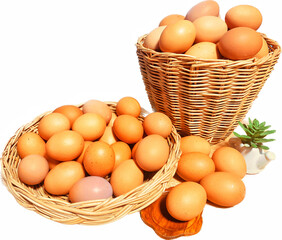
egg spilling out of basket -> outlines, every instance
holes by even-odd
[[[151,32],[140,37],[136,45],[141,74],[152,108],[156,111],[162,112],[169,116],[180,135],[198,135],[215,144],[226,139],[238,125],[239,121],[243,119],[269,76],[280,55],[281,49],[277,42],[266,37],[266,35],[258,32],[262,22],[262,15],[259,9],[250,5],[238,5],[229,9],[224,15],[220,14],[220,5],[215,1],[208,0],[199,2],[187,12],[169,15],[159,20],[159,25],[152,28]]]
[[[172,121],[163,113],[153,112],[143,118],[139,118],[141,111],[141,106],[135,98],[125,97],[118,101],[115,112],[105,103],[97,100],[90,100],[81,107],[70,105],[62,106],[42,117],[38,124],[38,133],[32,132],[24,133],[20,136],[17,146],[18,153],[22,159],[19,163],[19,178],[24,184],[35,185],[44,182],[44,190],[53,195],[68,195],[71,202],[101,199],[120,196],[127,193],[143,184],[147,176],[146,172],[155,173],[161,169],[167,162],[170,154],[170,147],[167,139],[173,129]]]

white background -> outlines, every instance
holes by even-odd
[[[0,145],[1,153],[10,138],[20,126],[32,120],[40,114],[65,104],[79,104],[91,99],[97,99],[105,101],[116,101],[125,96],[134,96],[145,109],[151,110],[139,69],[135,45],[137,38],[155,28],[163,17],[172,13],[185,14],[199,0],[148,0],[138,1],[120,0],[88,1],[84,0],[74,1],[51,0],[47,1],[13,0],[6,1],[0,0],[0,107],[1,111],[0,126]],[[282,213],[281,196],[282,171],[281,124],[281,95],[282,67],[279,61],[247,116],[265,121],[278,131],[273,135],[277,140],[267,145],[276,153],[276,160],[270,163],[261,174],[244,177],[247,191],[244,201],[233,208],[221,209],[207,205],[203,214],[203,225],[201,231],[190,239],[268,239],[281,239],[281,217]],[[129,215],[113,223],[97,226],[66,225],[51,221],[19,205],[1,182],[0,187],[0,238],[27,239],[79,239],[83,237],[93,239],[159,239],[152,229],[146,226],[140,218],[139,213]],[[218,0],[223,18],[229,8],[242,3],[254,5],[261,10],[264,18],[260,31],[282,44],[281,24],[282,20],[281,10],[276,0],[244,1],[234,1]]]

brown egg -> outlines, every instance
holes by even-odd
[[[129,115],[133,116],[137,118],[140,115],[141,111],[141,107],[139,103],[135,98],[131,97],[122,97],[117,103],[116,107],[116,111],[117,115]]]
[[[106,128],[106,122],[104,118],[100,115],[96,113],[85,113],[76,119],[73,125],[72,129],[82,135],[83,139],[87,141],[93,141],[99,138],[103,135]]]
[[[112,113],[112,116],[110,121],[107,126],[112,127],[113,127],[113,124],[115,120],[117,117],[118,116],[114,113]]]
[[[217,2],[216,1],[208,0],[207,1],[203,1],[192,7],[188,12],[185,17],[185,19],[193,22],[194,21],[198,18],[204,16],[214,16],[218,17],[219,15],[219,6]]]
[[[201,42],[196,44],[195,44],[184,53],[187,55],[189,55],[197,58],[208,59],[220,59],[221,57],[216,44],[211,42]]]
[[[84,113],[95,113],[100,115],[105,119],[106,123],[107,125],[111,119],[112,115],[112,111],[109,106],[105,103],[101,101],[97,100],[89,100],[83,105],[83,109],[82,109]]]
[[[114,151],[115,157],[115,162],[114,169],[122,162],[126,160],[131,159],[131,149],[128,144],[124,143],[126,142],[119,141],[114,143],[111,146]]]
[[[52,112],[59,113],[61,113],[66,116],[69,120],[72,127],[74,121],[80,116],[84,113],[82,111],[79,107],[72,105],[64,105],[60,107],[59,107]]]
[[[206,204],[207,199],[207,195],[204,188],[200,184],[193,182],[183,182],[174,187],[168,194],[166,200],[166,207],[170,215],[176,219],[180,221],[187,221],[191,220],[201,214]]]
[[[71,188],[76,182],[86,176],[83,168],[81,164],[75,161],[69,161],[67,162],[62,162],[49,171],[44,181],[44,189],[49,193],[55,195],[64,195],[68,194]]]
[[[111,186],[109,182],[105,179],[101,177],[95,176],[88,176],[81,179],[75,183],[72,187],[69,192],[69,198],[72,203],[84,201],[94,200],[101,199],[106,199],[112,197],[113,191]]]
[[[118,140],[113,131],[113,127],[111,127],[107,126],[105,129],[105,130],[103,134],[99,140],[100,141],[107,143],[110,145],[118,141]]]
[[[104,177],[111,173],[114,167],[115,161],[115,157],[113,149],[111,148],[109,144],[100,141],[96,141],[96,142],[91,143],[86,150],[84,155],[83,164],[85,169],[89,175],[96,176]]]
[[[84,146],[84,140],[82,136],[78,133],[74,131],[70,130],[65,130],[67,131],[62,131],[55,134],[47,141],[46,146],[46,152],[49,157],[55,160],[62,161],[68,161],[73,160],[80,156],[83,150]]]
[[[181,155],[180,159],[178,164],[177,173],[181,178],[187,181],[191,181],[198,182],[204,177],[214,172],[215,170],[215,165],[212,159],[207,155],[203,153],[193,152],[189,153],[186,153]]]
[[[33,132],[29,132],[25,133],[19,137],[17,145],[17,151],[20,157],[20,158],[24,158],[25,156],[33,154],[38,154],[42,156],[45,156],[46,151],[45,148],[45,141],[37,134]]]
[[[222,56],[223,56],[228,59],[235,60],[241,60],[248,59],[253,57],[258,53],[262,46],[263,41],[261,36],[259,33],[252,29],[247,27],[238,27],[232,29],[225,33],[218,43],[218,48]]]
[[[265,39],[263,38],[262,37],[263,42],[262,46],[260,50],[255,56],[255,57],[259,58],[263,58],[263,57],[268,55],[269,54],[269,50],[268,45]]]
[[[135,156],[137,148],[139,144],[142,140],[144,138],[140,139],[137,143],[136,142],[132,148],[131,153],[133,159],[135,159]]]
[[[45,178],[49,170],[49,166],[47,161],[43,156],[35,154],[33,154],[25,157],[20,161],[18,169],[18,175],[20,180],[24,183],[30,185],[36,185],[41,183]]]
[[[256,30],[261,26],[262,20],[262,15],[260,11],[255,7],[250,5],[238,5],[228,10],[225,16],[225,20],[227,24],[229,29],[231,29],[237,27],[248,27],[253,29]]]
[[[130,159],[126,160],[119,165],[112,173],[110,181],[110,183],[112,186],[114,194],[117,197],[121,195],[125,194],[129,192],[142,184],[144,180],[144,176],[143,172],[137,165],[134,160]]]
[[[216,171],[220,171],[233,173],[237,175],[238,177],[242,178],[246,175],[247,169],[245,160],[243,156],[239,151],[234,148],[230,147],[220,147],[213,153],[212,158],[214,162],[216,170]]]
[[[153,171],[157,171],[158,170],[164,166],[168,159],[169,153],[169,146],[167,140],[165,139],[161,136],[156,134],[152,134],[152,135],[147,136],[143,139],[142,139],[137,148],[136,151],[135,155],[135,159],[137,163],[143,170],[151,172]]]
[[[47,155],[45,157],[48,162],[49,168],[50,170],[54,168],[54,167],[60,163],[62,162],[51,158]]]
[[[143,136],[144,131],[143,128],[142,123],[136,118],[130,115],[121,115],[116,118],[116,119],[114,123],[113,128],[115,135],[122,141],[126,143],[131,144],[138,142]]]
[[[166,26],[161,26],[154,29],[145,37],[144,42],[144,47],[157,51],[160,51],[159,43],[160,37],[162,33]]]
[[[185,17],[183,15],[177,14],[172,14],[170,15],[169,15],[163,18],[159,24],[159,26],[164,26],[169,24],[174,23],[180,20],[184,20]]]
[[[70,123],[69,119],[64,115],[60,113],[50,113],[42,118],[39,123],[38,126],[38,132],[41,137],[45,140],[47,140],[53,135],[58,132],[66,130],[69,130],[71,126]]]
[[[236,175],[231,173],[225,172],[215,172],[203,178],[200,183],[206,191],[208,200],[211,202],[224,207],[230,207],[234,206],[238,204],[245,198],[245,194],[246,190],[243,181]]]
[[[210,151],[211,151],[211,147],[209,142],[203,138],[199,136],[189,135],[191,136],[186,136],[181,138],[180,143],[180,149],[182,152],[182,154],[193,152],[199,152],[209,155]]]
[[[193,44],[196,36],[196,31],[195,27],[192,22],[191,22],[187,20],[180,20],[175,23],[169,24],[163,31],[160,38],[159,43],[159,44],[161,51],[166,52],[179,53],[183,53],[187,51]]]
[[[193,23],[196,29],[196,36],[195,41],[196,43],[201,42],[208,42],[217,43],[225,33],[226,33],[228,29],[227,25],[221,18],[214,16],[202,16],[204,17],[197,18]]]
[[[154,134],[158,134],[166,138],[168,137],[172,130],[172,123],[169,117],[163,113],[159,112],[154,112],[149,114],[144,118],[143,125],[144,129],[147,135]]]
[[[82,164],[83,162],[84,155],[87,148],[92,142],[93,141],[84,141],[84,147],[82,153],[80,155],[76,160],[78,162]]]

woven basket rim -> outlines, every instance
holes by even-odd
[[[173,177],[176,171],[179,157],[181,153],[180,148],[180,136],[177,132],[174,126],[170,135],[167,139],[170,147],[170,154],[167,163],[148,180],[138,187],[123,195],[103,200],[96,200],[74,203],[69,202],[66,196],[62,197],[52,196],[45,191],[42,183],[36,186],[28,186],[20,181],[17,176],[17,167],[20,160],[16,150],[16,145],[19,138],[24,132],[36,132],[39,121],[45,116],[53,112],[48,111],[35,118],[30,122],[20,127],[10,139],[6,145],[2,154],[1,171],[2,181],[12,195],[15,197],[19,204],[40,214],[47,218],[57,222],[69,224],[76,224],[95,225],[102,224],[114,221],[124,216],[141,210],[149,205],[157,199],[166,188],[166,186]],[[112,110],[115,109],[116,102],[104,101]],[[143,120],[144,118],[141,113],[138,119]],[[79,103],[78,108],[84,105]],[[143,111],[143,115],[149,112]]]
[[[137,49],[141,50],[146,53],[152,55],[150,56],[169,58],[174,58],[178,59],[182,61],[194,61],[198,65],[213,64],[218,65],[218,64],[222,65],[224,64],[228,66],[237,65],[239,66],[249,64],[261,65],[265,63],[268,59],[273,57],[273,55],[279,55],[281,52],[281,47],[278,43],[278,42],[267,37],[267,35],[263,33],[259,33],[266,41],[271,50],[268,55],[263,57],[259,59],[255,57],[244,60],[219,59],[209,59],[197,58],[189,55],[177,53],[166,52],[156,51],[149,48],[144,47],[143,43],[145,38],[148,34],[145,34],[139,37],[136,44]]]

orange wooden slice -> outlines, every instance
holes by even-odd
[[[179,221],[170,216],[170,215],[166,209],[166,197],[168,193],[171,188],[162,194],[160,198],[146,208],[140,211],[140,215],[145,224],[146,224],[154,230],[159,237],[166,239],[172,239],[183,236],[190,236],[196,234],[200,231],[202,224],[202,214],[191,220],[187,221]]]

